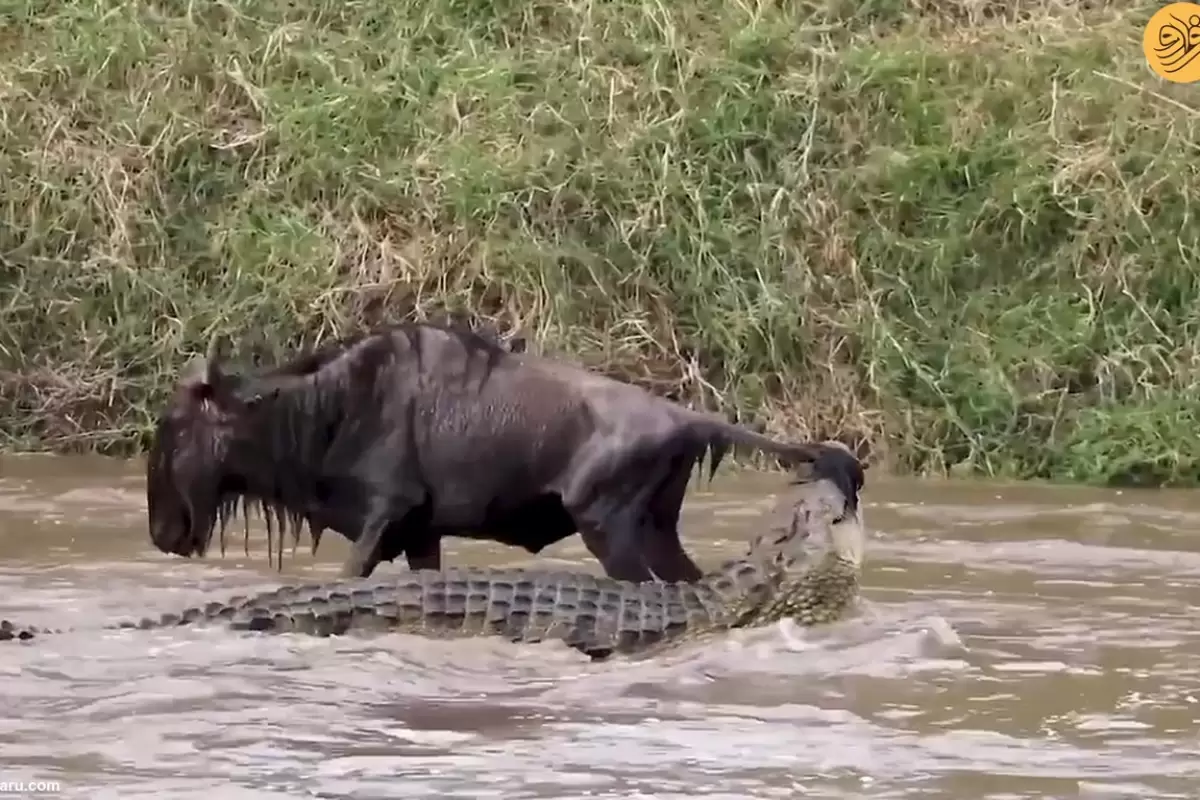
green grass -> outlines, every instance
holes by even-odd
[[[59,0],[0,0],[0,448],[126,452],[140,445],[185,360],[217,332],[272,355],[374,321],[462,308],[523,329],[536,349],[568,355],[684,400],[760,418],[777,434],[866,438],[895,469],[1087,482],[1200,483],[1200,252],[1192,199],[1200,197],[1200,86],[1170,86],[1149,74],[1140,51],[1141,28],[1157,5],[956,0],[734,0],[432,0],[420,4],[374,0]]]

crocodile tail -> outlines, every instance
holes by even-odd
[[[8,620],[0,620],[0,641],[26,641],[32,639],[36,636],[58,633],[57,630],[37,628],[33,626],[19,626]]]

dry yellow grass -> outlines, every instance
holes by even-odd
[[[0,444],[7,448],[125,450],[138,445],[183,361],[216,331],[275,353],[375,320],[464,308],[523,329],[537,347],[567,353],[690,402],[736,409],[792,436],[864,437],[899,470],[968,469],[1008,476],[1188,483],[1200,477],[1195,408],[1200,287],[1191,199],[1197,196],[1197,87],[1167,85],[1150,75],[1141,57],[1140,30],[1155,6],[1092,2],[815,2],[451,0],[412,4],[365,0],[6,2],[0,18],[0,310]]]

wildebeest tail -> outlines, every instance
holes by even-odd
[[[806,480],[827,479],[837,487],[846,498],[850,511],[856,508],[859,495],[865,481],[863,463],[852,453],[839,443],[809,442],[796,443],[779,441],[714,416],[695,412],[699,418],[699,425],[706,429],[709,455],[709,474],[710,480],[723,458],[736,446],[748,447],[776,456],[799,475],[804,475]]]

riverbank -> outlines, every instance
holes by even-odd
[[[681,3],[425,3],[250,0],[237,4],[66,2],[49,11],[27,0],[0,27],[0,87],[6,143],[0,228],[0,449],[124,452],[139,446],[182,363],[217,331],[270,354],[381,319],[465,308],[521,330],[535,349],[566,354],[689,402],[738,409],[778,434],[862,438],[897,472],[947,471],[1084,482],[1200,483],[1196,404],[1200,292],[1191,199],[1197,195],[1195,91],[1150,76],[1140,46],[1151,5],[943,2],[918,15],[906,2],[851,6],[833,0],[774,7],[696,0]]]

